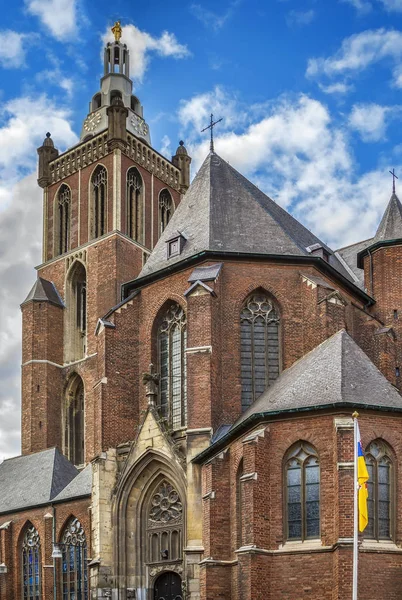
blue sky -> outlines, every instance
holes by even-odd
[[[76,142],[92,96],[97,91],[102,70],[101,51],[115,19],[122,19],[123,40],[130,47],[132,74],[155,147],[169,157],[183,138],[193,158],[193,175],[208,151],[208,137],[199,132],[208,122],[210,112],[223,120],[216,129],[216,151],[334,248],[372,236],[390,195],[392,183],[388,170],[394,167],[402,176],[402,0],[190,0],[172,3],[151,0],[147,3],[97,0],[19,0],[3,5],[0,29],[0,274],[0,376],[3,383],[0,395],[0,458],[19,453],[19,410],[20,316],[18,307],[35,279],[34,265],[41,261],[41,192],[36,183],[36,150],[48,130],[61,151]]]

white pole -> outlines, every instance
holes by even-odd
[[[358,600],[358,477],[358,447],[357,434],[357,415],[355,412],[353,416],[354,420],[354,476],[353,480],[354,498],[354,524],[353,547],[353,573],[352,596],[352,600]]]

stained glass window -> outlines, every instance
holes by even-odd
[[[387,540],[392,539],[392,532],[393,492],[392,488],[393,476],[391,453],[387,445],[381,440],[376,440],[369,445],[366,451],[366,463],[369,475],[369,479],[367,483],[368,493],[368,524],[365,530],[365,537],[369,539],[382,540]]]
[[[264,293],[256,293],[248,298],[241,312],[241,357],[242,411],[246,410],[279,375],[280,369],[279,334],[279,315],[271,300]]]
[[[89,600],[88,585],[87,546],[85,532],[79,520],[73,517],[66,526],[62,539],[62,600]]]
[[[106,230],[106,213],[107,173],[105,168],[101,166],[98,166],[95,171],[92,177],[93,208],[92,221],[92,237],[96,238],[103,235]]]
[[[129,236],[137,241],[142,242],[142,235],[143,221],[142,216],[143,202],[143,198],[142,194],[143,190],[143,183],[140,174],[136,168],[130,168],[127,174],[127,233]]]
[[[172,197],[170,193],[167,189],[161,191],[159,198],[159,213],[160,231],[160,235],[164,231],[173,213],[173,202]]]
[[[285,464],[285,480],[287,540],[302,540],[314,538],[318,538],[320,534],[320,472],[318,455],[312,446],[304,442],[300,442],[291,448],[287,454]]]
[[[173,485],[165,479],[154,490],[152,494],[149,508],[147,525],[148,537],[148,558],[149,562],[154,563],[169,560],[174,561],[182,559],[182,547],[183,506],[179,494]]]
[[[173,304],[167,311],[158,330],[158,360],[160,376],[159,395],[159,405],[162,416],[166,418],[171,426],[176,429],[186,425],[187,411],[186,386],[186,357],[185,353],[186,343],[186,316],[182,308],[177,304]]]
[[[57,196],[58,218],[58,254],[61,254],[69,250],[70,230],[70,208],[71,194],[70,189],[67,185],[63,184],[60,189]]]
[[[23,600],[39,600],[41,597],[41,555],[40,538],[38,533],[33,525],[28,526],[24,535],[22,546],[22,574]]]

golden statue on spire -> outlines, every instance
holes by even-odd
[[[120,41],[122,34],[122,29],[120,21],[116,21],[114,25],[111,29],[112,33],[114,34],[115,40],[116,42],[120,42]]]

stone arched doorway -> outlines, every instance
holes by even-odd
[[[161,574],[156,580],[154,584],[154,594],[153,596],[154,600],[183,600],[182,593],[182,581],[180,575],[172,571],[166,571]]]

